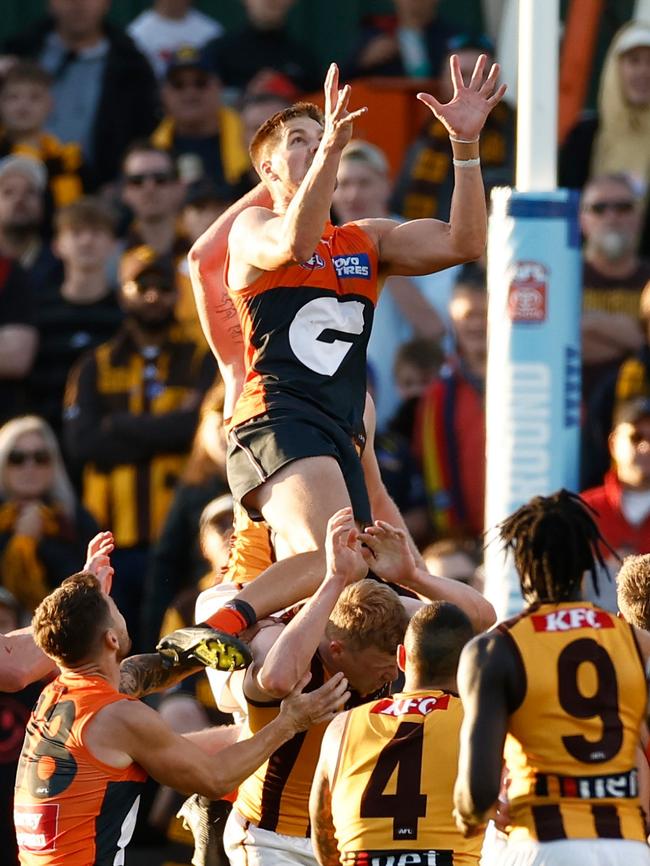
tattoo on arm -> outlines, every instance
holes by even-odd
[[[133,655],[121,662],[119,692],[136,697],[143,697],[154,692],[164,690],[174,685],[190,675],[203,669],[201,665],[187,663],[173,667],[166,667],[162,657],[158,653]]]
[[[317,807],[317,820],[313,826],[313,841],[319,862],[324,866],[338,866],[340,859],[335,833],[331,808],[331,800],[329,788],[329,783],[324,780],[319,785]]]

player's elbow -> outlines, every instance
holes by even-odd
[[[272,670],[266,672],[262,670],[259,676],[259,684],[262,690],[273,699],[281,700],[289,694],[295,686],[297,681],[289,672],[276,671]]]
[[[497,619],[495,610],[493,606],[488,600],[483,597],[481,597],[477,605],[476,624],[477,634],[487,630],[493,626]]]
[[[34,681],[34,677],[28,670],[17,667],[3,669],[0,673],[0,691],[9,692],[17,692],[24,689]]]

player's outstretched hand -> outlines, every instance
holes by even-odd
[[[451,76],[454,90],[453,98],[446,104],[441,104],[429,93],[418,93],[417,98],[429,107],[432,112],[443,124],[452,137],[466,141],[471,141],[477,139],[492,108],[501,100],[507,89],[505,84],[497,85],[500,69],[498,64],[493,64],[487,77],[485,77],[486,55],[482,54],[478,59],[469,83],[464,83],[458,56],[453,54],[450,59]]]
[[[311,678],[311,674],[307,672],[296,685],[294,689],[284,698],[281,704],[281,714],[295,729],[296,733],[305,730],[314,725],[329,722],[336,714],[342,710],[350,695],[347,681],[341,672],[335,674],[322,686],[318,689],[306,694],[302,692]]]
[[[368,526],[360,536],[360,539],[365,546],[364,555],[369,568],[382,580],[408,587],[412,576],[415,572],[416,565],[404,530],[394,527],[383,521],[378,520],[372,525]]]
[[[339,90],[339,72],[337,64],[333,63],[329,66],[324,85],[325,111],[325,122],[323,136],[324,143],[334,146],[338,149],[342,150],[352,137],[353,121],[367,112],[366,106],[353,112],[348,112],[348,105],[351,93],[351,89],[348,84]]]
[[[111,564],[110,555],[114,549],[114,541],[112,533],[109,531],[99,533],[92,538],[88,544],[86,561],[83,570],[92,573],[98,580],[104,593],[109,594],[111,589],[114,570]]]
[[[359,537],[359,532],[355,524],[351,506],[336,511],[328,522],[325,546],[327,567],[326,572],[328,576],[342,579],[345,585],[361,580],[367,575],[368,567],[364,558]]]

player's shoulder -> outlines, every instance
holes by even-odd
[[[232,226],[229,236],[229,243],[236,242],[244,232],[249,232],[258,228],[278,215],[272,209],[261,206],[252,206],[242,210],[235,219]]]
[[[340,227],[342,230],[351,229],[356,231],[360,231],[367,235],[377,248],[379,248],[383,237],[389,232],[399,225],[399,221],[389,218],[366,218],[347,223]]]

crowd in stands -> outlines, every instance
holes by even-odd
[[[0,621],[4,632],[26,620],[46,594],[81,565],[88,540],[100,529],[111,529],[115,539],[113,597],[126,618],[136,650],[151,647],[163,631],[190,620],[198,591],[219,582],[233,516],[226,478],[222,384],[197,318],[187,265],[187,250],[212,222],[258,180],[248,157],[248,143],[263,120],[320,87],[323,73],[308,44],[291,37],[286,20],[294,0],[244,0],[247,25],[232,32],[185,0],[156,0],[123,31],[107,19],[109,0],[75,4],[50,0],[46,19],[0,46],[0,518]],[[650,23],[632,21],[618,32],[604,60],[596,113],[581,118],[559,150],[560,184],[581,190],[580,221],[584,241],[582,489],[598,513],[599,528],[619,555],[650,552]],[[487,298],[485,260],[425,277],[390,277],[378,305],[369,350],[369,385],[377,407],[376,452],[383,478],[430,570],[481,589],[485,467],[485,383],[487,348]],[[333,206],[335,222],[381,217],[448,219],[453,179],[447,132],[431,117],[411,144],[395,177],[380,147],[354,139],[343,154]],[[483,33],[457,33],[436,13],[436,5],[396,0],[394,14],[361,20],[354,50],[342,69],[345,80],[368,76],[434,78],[442,102],[452,93],[448,56],[457,53],[464,73],[495,47]],[[489,117],[479,145],[486,188],[514,182],[515,110],[503,101]],[[0,694],[0,734],[10,746],[34,690],[7,706]],[[0,752],[0,802],[5,799],[20,743]],[[213,704],[193,684],[190,690],[199,725]],[[13,828],[0,822],[0,848],[9,853]],[[173,725],[179,704],[166,707]]]

